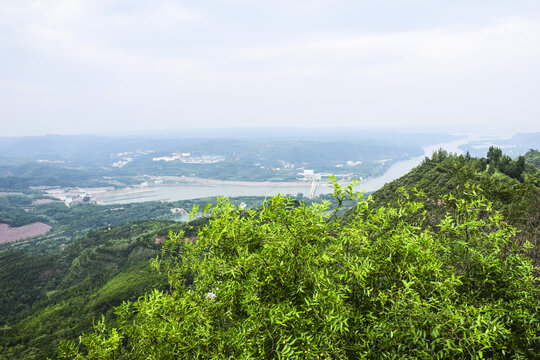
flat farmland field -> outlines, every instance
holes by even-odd
[[[44,234],[50,231],[52,227],[46,224],[40,222],[36,222],[28,225],[13,228],[6,224],[0,224],[0,243],[4,243],[11,242]]]

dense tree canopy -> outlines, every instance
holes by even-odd
[[[534,149],[530,149],[524,156],[526,163],[531,165],[537,168],[538,169],[540,169],[540,151]]]
[[[58,354],[67,359],[168,359],[178,358],[244,359],[473,358],[535,358],[540,356],[539,293],[531,264],[514,241],[515,230],[507,225],[475,187],[466,188],[461,198],[449,196],[441,200],[448,212],[436,227],[426,225],[425,203],[402,191],[398,206],[372,209],[370,201],[353,192],[351,187],[342,188],[335,184],[335,196],[338,204],[349,197],[358,201],[354,215],[346,225],[335,220],[335,209],[328,209],[328,203],[307,205],[280,196],[272,198],[257,212],[241,212],[222,198],[210,213],[212,219],[209,225],[200,230],[197,239],[185,238],[182,233],[171,235],[156,266],[168,273],[171,291],[153,291],[137,301],[117,307],[118,327],[111,328],[101,321],[92,333],[83,335],[78,342],[64,342]]]

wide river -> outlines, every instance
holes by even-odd
[[[192,183],[158,186],[141,192],[127,193],[120,191],[116,194],[111,192],[96,199],[103,204],[115,204],[162,200],[167,201],[172,201],[211,197],[220,195],[232,197],[237,196],[271,196],[279,194],[289,194],[294,195],[301,193],[308,196],[311,188],[310,184],[303,185],[296,183],[288,185],[282,183],[274,185],[267,182],[265,183],[252,183],[248,185],[221,183],[213,185]],[[441,148],[453,153],[461,153],[459,146],[475,139],[473,138],[464,138],[455,141],[427,146],[423,148],[424,155],[395,163],[381,176],[365,180],[356,186],[354,190],[371,192],[377,190],[385,184],[405,174],[421,163],[425,156],[430,156],[435,151]],[[325,184],[318,184],[315,195],[332,192],[332,188]]]

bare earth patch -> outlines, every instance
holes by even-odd
[[[156,237],[154,241],[154,244],[158,245],[163,243],[165,240],[165,238],[163,237]]]
[[[39,205],[51,203],[56,202],[58,202],[58,200],[46,199],[37,199],[32,202],[32,205]]]
[[[27,225],[13,228],[6,224],[0,224],[0,243],[4,243],[11,242],[44,234],[50,231],[52,227],[46,224],[39,222]]]

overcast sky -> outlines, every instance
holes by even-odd
[[[195,0],[191,1],[131,0],[60,0],[52,1],[0,0],[0,136],[91,133],[114,134],[189,128],[295,126],[302,127],[412,128],[423,126],[506,128],[513,130],[540,130],[540,1],[440,0],[349,0]]]

